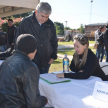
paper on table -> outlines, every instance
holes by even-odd
[[[40,74],[40,78],[49,83],[52,84],[65,82],[69,82],[72,81],[68,78],[59,78],[55,76],[57,75],[50,73],[48,74]]]
[[[51,72],[54,74],[63,73],[63,71],[57,71],[55,72]],[[70,73],[74,73],[76,72],[70,71],[68,72]]]
[[[54,74],[63,73],[63,71],[57,71],[55,72],[51,72]]]

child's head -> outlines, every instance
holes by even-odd
[[[17,38],[16,45],[16,49],[20,50],[21,51],[30,57],[30,59],[33,59],[36,53],[37,49],[37,41],[35,37],[33,35],[29,34],[22,34]]]

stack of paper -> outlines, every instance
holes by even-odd
[[[55,75],[57,74],[47,73],[49,74],[40,74],[40,78],[49,83],[52,84],[60,83],[65,82],[70,82],[72,80],[68,78],[59,78]]]

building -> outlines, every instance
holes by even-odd
[[[20,14],[33,11],[35,10],[36,6],[40,1],[41,0],[2,0],[0,3],[0,18],[9,16],[13,15]]]
[[[101,26],[105,26],[107,24],[105,23],[96,23],[98,24],[93,24],[85,25],[85,34],[88,36],[90,36],[91,32],[95,31]]]
[[[75,35],[80,34],[80,31],[76,30],[64,30],[64,35],[73,35],[71,36]]]

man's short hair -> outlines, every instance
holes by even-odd
[[[10,20],[13,24],[13,20],[12,19],[8,19],[8,23]]]
[[[27,55],[30,53],[33,53],[37,48],[37,40],[33,35],[29,34],[22,34],[17,38],[16,45],[16,49],[20,50],[21,51]]]
[[[49,4],[46,2],[41,2],[37,5],[36,10],[39,12],[41,12],[45,14],[51,14],[52,9],[51,8],[50,4]]]
[[[101,31],[104,27],[105,26],[100,26],[99,28]]]
[[[106,25],[106,28],[108,28],[108,22]]]

